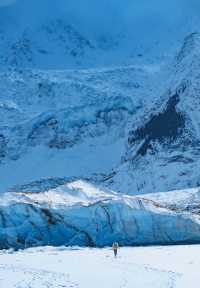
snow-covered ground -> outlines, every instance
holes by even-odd
[[[0,287],[5,288],[58,288],[62,287],[70,288],[74,287],[87,288],[134,288],[182,288],[197,287],[200,280],[199,268],[200,264],[200,245],[193,246],[148,247],[130,248],[121,248],[116,259],[113,256],[111,248],[99,249],[64,248],[66,247],[54,248],[49,247],[41,248],[34,248],[18,252],[6,251],[1,251],[0,256]]]

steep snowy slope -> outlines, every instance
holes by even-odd
[[[159,100],[152,111],[150,107],[148,114],[146,110],[138,122],[134,122],[129,132],[128,141],[128,150],[123,164],[115,174],[110,184],[113,189],[130,193],[144,193],[159,191],[164,191],[189,187],[194,187],[199,185],[200,150],[199,149],[200,139],[199,134],[200,124],[199,113],[200,77],[199,73],[200,63],[200,37],[198,33],[193,33],[186,38],[184,43],[169,71],[170,82],[167,85],[168,89]],[[165,78],[163,85],[168,81]]]
[[[61,177],[85,178],[97,174],[108,173],[121,163],[121,158],[125,155],[128,135],[128,128],[132,121],[142,115],[145,107],[152,107],[154,100],[154,91],[156,79],[161,78],[158,66],[139,67],[133,66],[108,69],[73,71],[25,71],[21,73],[10,72],[1,74],[0,84],[1,90],[0,100],[1,130],[0,155],[1,162],[0,169],[1,177],[0,189],[4,191],[12,186],[40,180],[40,178]]]
[[[52,177],[80,179],[91,178],[95,181],[100,181],[102,185],[123,193],[135,194],[186,188],[199,185],[199,106],[199,73],[200,61],[199,52],[200,42],[198,33],[193,33],[186,38],[182,47],[174,60],[168,65],[125,66],[116,68],[75,71],[76,70],[51,72],[38,71],[10,72],[1,74],[0,86],[2,92],[0,97],[2,119],[0,149],[1,161],[0,170],[2,177],[0,186],[3,191],[7,190],[14,186]]]
[[[182,49],[175,61],[167,62],[168,56],[175,55],[182,40],[190,31],[198,30],[198,1],[168,1],[164,4],[157,0],[153,0],[150,5],[147,0],[137,1],[107,1],[87,0],[84,4],[79,0],[61,1],[18,0],[16,1],[0,1],[0,69],[5,71],[0,73],[0,163],[0,171],[1,177],[0,190],[7,190],[14,186],[50,177],[73,178],[82,178],[106,175],[103,179],[112,178],[110,182],[106,181],[105,185],[115,190],[132,194],[168,190],[198,185],[198,143],[199,139],[198,108],[199,34],[192,34],[186,39]],[[75,68],[90,67],[86,70],[56,70],[63,68]],[[113,64],[113,68],[101,68]],[[50,68],[55,70],[44,70]]]

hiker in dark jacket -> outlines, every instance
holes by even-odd
[[[112,248],[114,252],[114,256],[117,257],[118,247],[119,249],[119,244],[116,242],[114,242],[112,246]]]

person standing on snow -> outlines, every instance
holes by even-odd
[[[117,242],[114,242],[112,246],[112,248],[114,252],[114,256],[117,257],[117,256],[119,245]]]

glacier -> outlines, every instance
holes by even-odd
[[[43,245],[57,245],[103,246],[109,245],[117,239],[122,245],[178,244],[199,243],[199,193],[200,141],[199,100],[200,58],[199,3],[195,0],[190,1],[190,6],[186,0],[168,1],[164,3],[154,0],[150,4],[145,0],[106,1],[88,0],[83,3],[79,0],[66,2],[62,0],[56,3],[45,0],[0,1],[0,168],[0,248],[13,248],[17,249]]]
[[[156,194],[156,193],[139,196],[119,195],[118,193],[107,190],[105,191],[87,182],[81,180],[58,186],[59,187],[41,192],[31,190],[30,187],[22,192],[7,193],[2,197],[0,207],[0,249],[7,249],[11,247],[15,249],[26,248],[34,246],[49,245],[58,246],[63,245],[72,246],[77,245],[82,246],[99,247],[110,246],[117,239],[121,246],[164,244],[179,244],[198,243],[200,240],[200,234],[199,201],[200,193],[199,189],[195,189],[187,191],[178,191]]]

